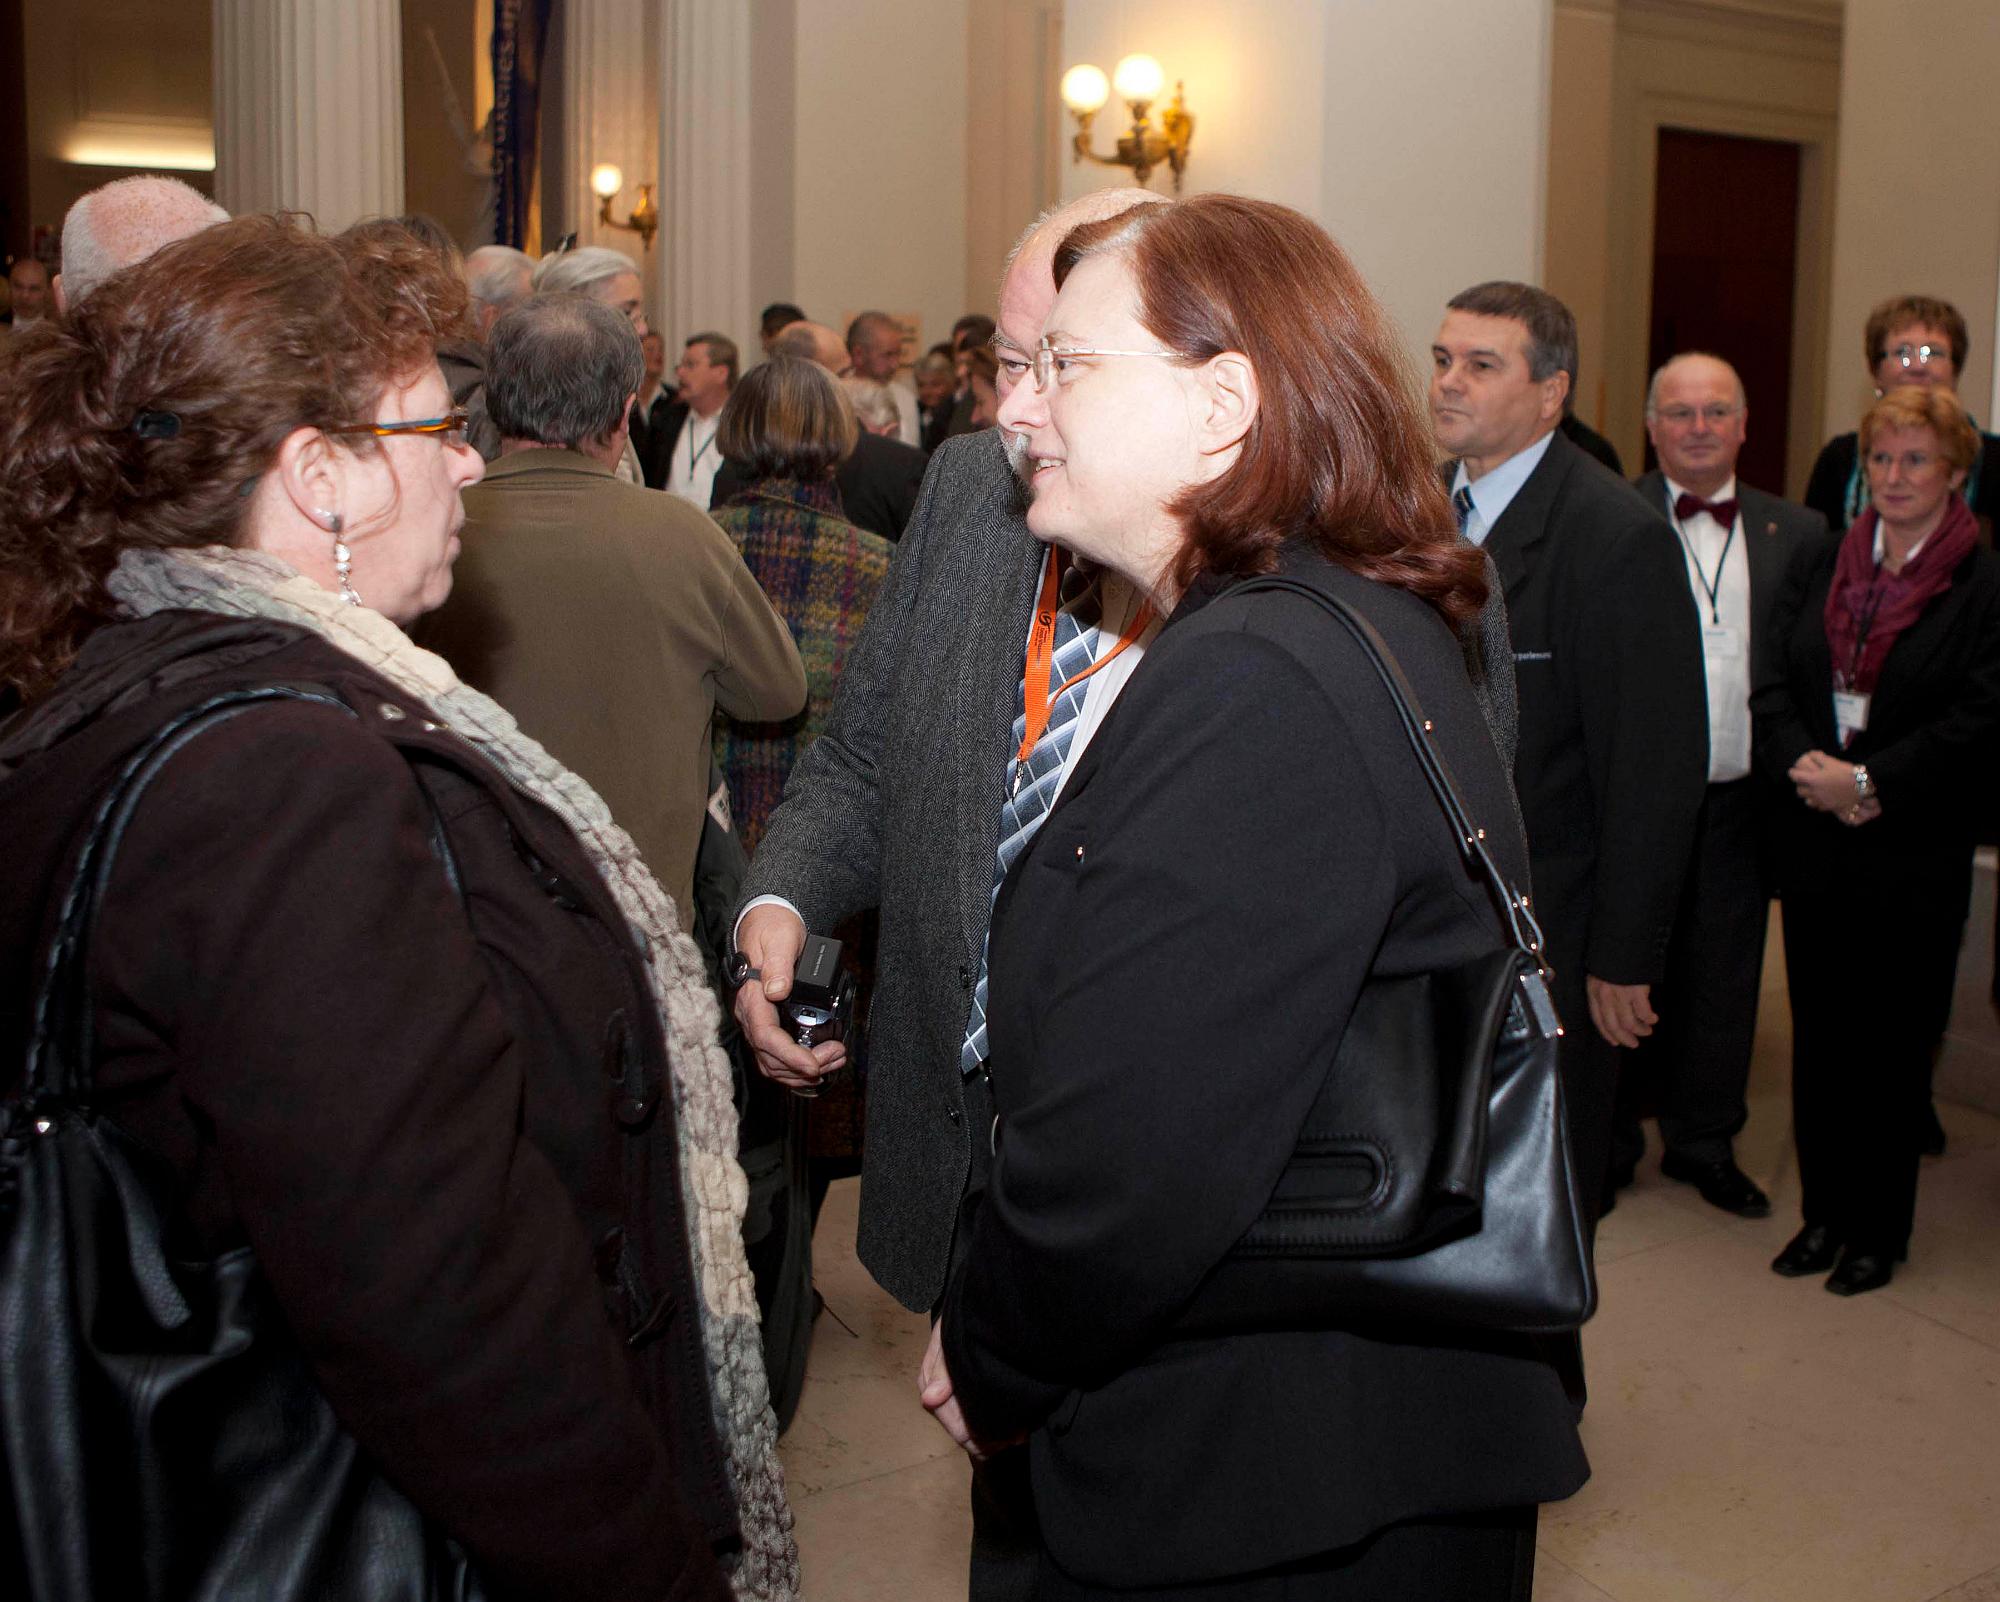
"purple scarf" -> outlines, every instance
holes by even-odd
[[[1977,543],[1977,520],[1961,496],[1949,496],[1944,519],[1898,574],[1876,564],[1873,547],[1879,516],[1872,506],[1861,514],[1843,537],[1824,611],[1824,624],[1838,687],[1872,695],[1888,652],[1902,632],[1916,621],[1930,601],[1948,588],[1957,569]]]

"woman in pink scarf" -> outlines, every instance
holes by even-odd
[[[1848,1296],[1886,1286],[1909,1245],[1935,1021],[1947,1007],[1969,896],[1976,814],[2000,741],[2000,559],[1980,546],[1978,522],[1958,491],[1979,450],[1979,437],[1949,390],[1906,387],[1883,396],[1863,421],[1859,440],[1872,503],[1837,541],[1801,555],[1779,600],[1754,699],[1758,767],[1787,790],[1774,843],[1794,1028],[1793,1107],[1803,1189],[1803,1227],[1771,1265],[1782,1276],[1829,1272],[1826,1289]]]

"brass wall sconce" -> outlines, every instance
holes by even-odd
[[[600,200],[598,220],[602,226],[638,232],[647,251],[659,227],[659,214],[653,198],[653,187],[650,183],[639,184],[639,198],[626,221],[621,221],[612,216],[612,202],[623,186],[623,173],[615,164],[603,163],[594,168],[591,175],[591,187]]]
[[[1144,187],[1152,171],[1164,163],[1172,169],[1175,193],[1180,191],[1195,121],[1184,105],[1184,85],[1177,81],[1173,99],[1162,111],[1158,130],[1149,122],[1148,111],[1164,86],[1164,70],[1154,57],[1136,53],[1119,61],[1110,80],[1093,64],[1071,66],[1061,81],[1061,97],[1078,122],[1073,142],[1073,161],[1131,168],[1138,184]],[[1115,156],[1100,155],[1090,147],[1093,116],[1105,105],[1113,88],[1127,104],[1132,117],[1131,129],[1117,141]]]

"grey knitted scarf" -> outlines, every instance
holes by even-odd
[[[649,976],[671,1058],[680,1147],[679,1166],[714,1414],[726,1455],[745,1547],[731,1574],[735,1594],[748,1602],[794,1602],[800,1573],[762,1356],[755,1290],[740,1237],[748,1186],[736,1159],[737,1129],[730,1069],[718,1042],[719,1011],[697,948],[680,926],[675,908],[596,792],[526,735],[499,704],[460,682],[443,659],[418,647],[394,623],[370,609],[348,605],[283,562],[260,553],[211,546],[197,551],[127,550],[107,583],[112,596],[131,617],[180,608],[283,622],[314,632],[413,696],[496,766],[518,790],[550,808],[571,828],[611,890],[649,962]]]

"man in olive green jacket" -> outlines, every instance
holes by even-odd
[[[418,629],[419,642],[447,658],[462,679],[497,699],[530,735],[599,791],[689,925],[693,871],[709,787],[711,722],[717,708],[742,721],[781,721],[804,708],[807,684],[794,641],[727,537],[698,508],[614,477],[643,365],[638,340],[623,317],[582,297],[542,295],[510,311],[495,324],[488,346],[487,407],[502,436],[502,455],[464,498],[467,515],[451,598]]]

